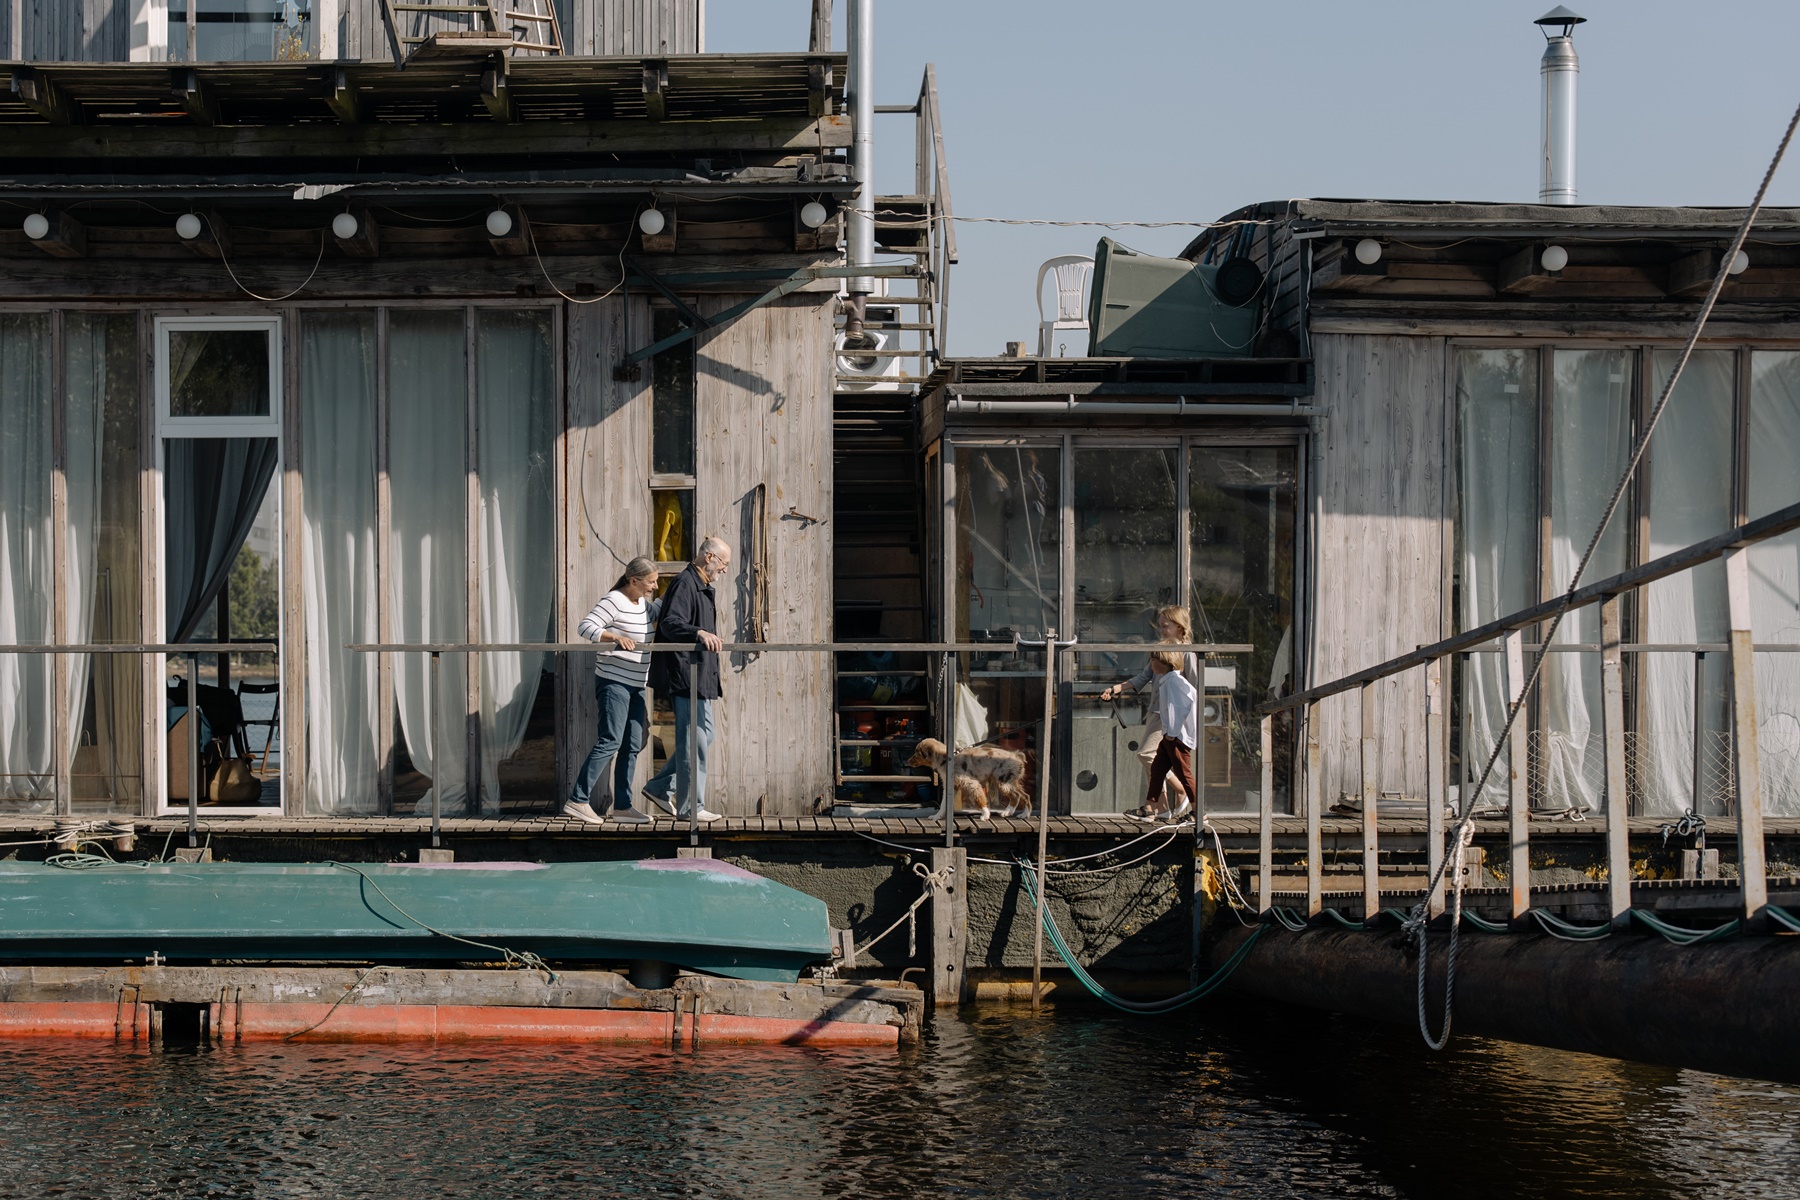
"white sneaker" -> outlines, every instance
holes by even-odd
[[[683,819],[671,799],[660,796],[646,788],[639,794],[672,819]]]
[[[698,818],[699,823],[707,823],[723,819],[721,814],[714,813],[702,806],[699,811]],[[675,819],[679,822],[684,824],[689,822],[689,815],[677,813]]]
[[[652,822],[653,818],[633,808],[615,809],[612,813],[612,819],[618,824],[643,824]]]
[[[565,804],[562,810],[562,816],[591,824],[604,824],[604,819],[586,802],[571,802]]]

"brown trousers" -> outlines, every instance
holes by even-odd
[[[1151,763],[1146,806],[1154,805],[1162,794],[1165,780],[1173,770],[1190,800],[1197,802],[1198,794],[1193,775],[1191,748],[1183,744],[1165,732]]]

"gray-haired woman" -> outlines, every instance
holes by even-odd
[[[590,641],[614,647],[596,653],[595,684],[598,711],[598,738],[574,783],[573,791],[563,810],[563,815],[589,823],[601,823],[606,819],[591,806],[590,797],[609,761],[613,764],[614,819],[623,823],[644,823],[652,819],[631,806],[632,784],[636,759],[645,742],[648,726],[645,692],[649,655],[637,646],[647,641],[658,616],[659,603],[650,599],[658,584],[658,570],[650,558],[636,557],[627,564],[623,575],[579,624],[579,633]]]

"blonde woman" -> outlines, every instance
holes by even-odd
[[[1155,625],[1160,641],[1166,643],[1193,643],[1190,611],[1186,606],[1168,605],[1157,609]],[[1147,774],[1151,771],[1164,732],[1156,707],[1152,706],[1146,720],[1145,730],[1137,754]],[[1109,687],[1100,694],[1101,701],[1109,701],[1128,692],[1135,692],[1152,682],[1152,669],[1147,666],[1132,678]],[[1197,655],[1191,651],[1182,653],[1183,665],[1181,673],[1198,695],[1203,695],[1201,667]],[[1177,800],[1184,790],[1174,773],[1169,773],[1164,788],[1166,807],[1171,811],[1178,807]]]

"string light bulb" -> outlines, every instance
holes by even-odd
[[[23,221],[23,231],[29,240],[37,241],[47,237],[50,228],[48,219],[43,213],[31,213]]]
[[[659,209],[653,207],[645,210],[638,216],[638,225],[641,232],[647,236],[654,236],[662,233],[666,226],[666,219]]]
[[[1569,257],[1567,250],[1562,246],[1553,244],[1545,247],[1540,256],[1541,265],[1547,273],[1558,273],[1568,265]]]
[[[175,228],[177,233],[183,240],[192,241],[201,235],[204,227],[201,218],[192,211],[181,215],[176,219]]]
[[[1743,273],[1751,263],[1748,254],[1740,249],[1733,257],[1728,269],[1728,273],[1735,276]]]
[[[816,200],[807,202],[800,210],[799,217],[802,224],[810,229],[817,229],[825,223],[829,216],[826,208]]]
[[[336,238],[346,240],[353,238],[357,235],[360,225],[357,217],[348,211],[334,215],[331,225],[332,233]]]
[[[509,213],[503,208],[497,208],[488,214],[485,224],[490,235],[497,238],[507,236],[513,230],[513,220]]]
[[[1382,257],[1382,245],[1374,239],[1365,238],[1357,242],[1354,248],[1354,255],[1358,262],[1366,266],[1375,264]]]

